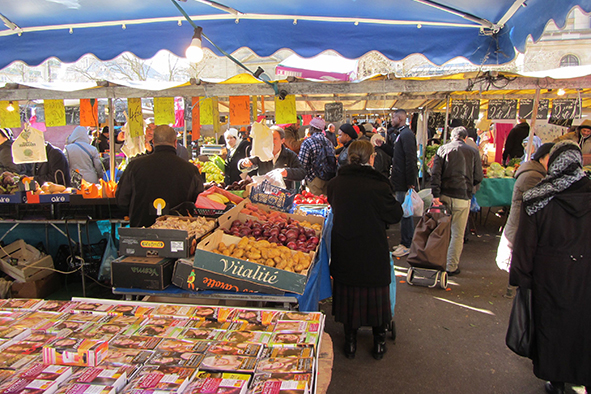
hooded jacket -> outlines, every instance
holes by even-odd
[[[556,138],[554,142],[559,142],[565,140],[569,140],[573,141],[578,144],[581,149],[582,154],[591,154],[591,136],[586,138],[582,138],[580,131],[581,130],[577,130],[566,134],[560,137]]]
[[[103,169],[97,149],[90,144],[90,138],[85,127],[77,126],[66,141],[64,152],[68,161],[70,170],[78,170],[85,180],[92,183],[98,183],[103,176]]]

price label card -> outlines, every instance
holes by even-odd
[[[230,125],[245,125],[250,124],[250,96],[230,96],[229,99]]]
[[[97,126],[98,122],[98,104],[97,100],[85,99],[80,99],[80,126]]]
[[[174,97],[154,97],[154,120],[156,125],[173,124],[175,123],[174,102]]]
[[[533,99],[519,99],[519,118],[524,119],[532,119],[534,101]],[[549,99],[539,99],[537,119],[546,119],[548,115],[549,105]]]
[[[516,119],[517,115],[517,100],[490,99],[488,105],[488,110],[487,119]]]
[[[574,119],[579,113],[579,105],[577,99],[554,99],[552,102],[552,112],[551,117],[555,119]]]
[[[480,107],[480,100],[476,99],[474,100],[453,100],[451,108],[450,117],[452,119],[478,119],[479,115]]]
[[[45,123],[47,127],[65,126],[66,124],[65,108],[63,100],[44,100]]]
[[[201,98],[199,105],[200,117],[199,115],[201,125],[213,125],[214,112],[213,107],[213,98]]]
[[[297,119],[295,95],[287,95],[284,100],[280,100],[279,97],[275,96],[275,123],[280,124],[296,123]]]
[[[342,120],[343,116],[343,103],[339,102],[337,103],[329,103],[325,104],[325,118],[326,122],[339,122]]]
[[[131,137],[138,137],[142,135],[144,131],[143,128],[143,117],[141,103],[141,98],[127,98],[128,106],[128,131]]]

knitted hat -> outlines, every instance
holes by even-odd
[[[349,135],[350,138],[354,140],[358,138],[358,135],[356,131],[352,125],[347,123],[345,123],[340,126],[339,130],[348,135]]]
[[[325,120],[319,117],[315,117],[310,121],[309,125],[315,128],[320,130],[324,130],[325,124]]]
[[[554,143],[544,143],[537,149],[532,158],[534,160],[539,161],[541,158],[550,153],[550,151],[554,145]]]

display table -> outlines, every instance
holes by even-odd
[[[513,189],[515,182],[515,178],[485,178],[480,185],[480,189],[475,194],[478,204],[482,207],[498,207],[511,206]]]

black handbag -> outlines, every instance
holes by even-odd
[[[534,343],[534,328],[532,302],[532,293],[531,289],[518,287],[516,292],[510,316],[508,329],[506,336],[506,344],[512,351],[521,356],[531,358],[533,353]]]

